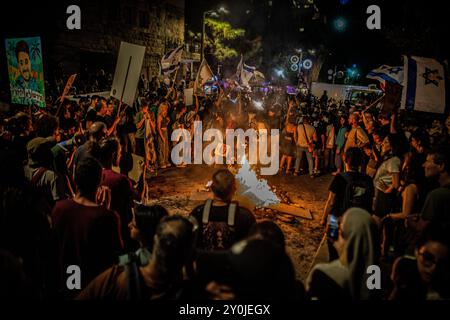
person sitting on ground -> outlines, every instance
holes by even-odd
[[[211,189],[214,195],[214,199],[208,199],[204,205],[197,206],[190,214],[195,217],[199,223],[199,233],[197,247],[206,250],[225,250],[230,248],[232,244],[246,237],[251,227],[256,221],[254,215],[248,210],[238,205],[238,203],[232,201],[234,194],[237,189],[234,175],[228,169],[222,169],[213,174]]]
[[[414,255],[406,255],[397,259],[394,264],[391,276],[394,285],[389,298],[391,300],[397,300],[410,301],[450,299],[450,235],[450,229],[448,224],[433,223],[426,226],[423,233],[417,241]]]
[[[77,189],[75,198],[57,202],[52,213],[53,226],[56,233],[56,239],[59,245],[59,253],[61,274],[66,274],[67,267],[71,265],[78,265],[83,273],[81,283],[83,287],[96,276],[114,263],[116,255],[123,247],[120,235],[120,218],[118,214],[108,209],[105,204],[98,204],[96,198],[100,198],[98,192],[102,176],[102,169],[100,163],[94,159],[89,157],[81,160],[76,169],[75,180]],[[65,288],[65,281],[63,281],[63,288]],[[73,296],[73,291],[68,293]]]
[[[127,269],[123,264],[115,265],[101,274],[84,289],[76,299],[80,300],[175,300],[181,298],[186,284],[183,280],[183,268],[188,262],[192,255],[195,234],[192,223],[186,218],[179,216],[167,216],[162,219],[157,228],[151,255],[148,260],[131,264]],[[148,238],[144,235],[143,239]]]
[[[352,300],[356,301],[377,299],[379,292],[376,290],[370,290],[367,286],[367,279],[371,275],[367,273],[367,267],[378,264],[379,249],[378,232],[377,226],[368,212],[360,208],[350,208],[344,215],[340,224],[338,240],[333,242],[339,254],[339,259],[329,263],[317,264],[310,273],[306,282],[307,295],[312,299],[336,301],[336,299],[341,300]]]

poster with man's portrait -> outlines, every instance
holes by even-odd
[[[25,38],[5,39],[6,51],[8,70],[11,92],[11,102],[24,105],[36,105],[40,107],[45,107],[45,95],[44,86],[43,63],[40,37],[33,37],[29,38]]]

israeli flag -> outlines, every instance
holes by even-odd
[[[177,70],[180,66],[183,52],[184,45],[182,45],[177,48],[173,50],[172,50],[164,55],[161,61],[161,74],[166,75],[170,74]]]
[[[394,83],[402,85],[403,83],[404,74],[403,67],[401,66],[394,66],[394,67],[386,65],[382,65],[382,66],[369,72],[367,76],[366,77],[370,79],[378,80],[380,83],[385,84],[386,81],[392,83]]]
[[[404,62],[405,82],[402,94],[401,108],[410,111],[414,110],[435,113],[448,113],[449,109],[449,98],[448,93],[450,92],[447,88],[449,84],[445,68],[443,65],[434,59],[414,56],[410,57],[404,56]]]
[[[251,66],[246,65],[243,61],[243,56],[241,56],[241,59],[238,65],[236,74],[238,81],[237,81],[240,86],[245,87],[250,87],[249,82],[254,75],[256,70],[256,68]]]

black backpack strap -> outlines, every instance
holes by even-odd
[[[202,222],[203,224],[207,224],[209,221],[209,216],[212,205],[213,200],[211,199],[207,199],[203,209]]]
[[[128,288],[127,293],[127,299],[130,301],[139,301],[141,298],[141,289],[139,277],[139,273],[137,263],[134,259],[133,261],[126,265],[127,284]]]
[[[228,211],[228,225],[231,227],[233,227],[235,223],[235,219],[237,208],[237,203],[233,202],[229,204]]]
[[[139,277],[138,264],[137,262],[138,258],[136,254],[133,252],[120,256],[119,257],[119,265],[125,268],[126,281],[127,291],[127,300],[132,301],[141,300],[141,286]]]

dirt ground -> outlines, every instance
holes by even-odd
[[[277,223],[283,231],[286,239],[287,251],[295,267],[297,279],[304,281],[310,269],[323,236],[323,229],[319,223],[327,197],[327,189],[333,177],[329,174],[311,179],[307,174],[299,177],[283,174],[274,176],[260,177],[266,178],[271,186],[284,202],[289,200],[294,204],[310,211],[312,219],[307,219],[278,213],[272,210],[256,210],[255,215],[258,221],[265,219],[269,219]],[[211,180],[212,175],[219,167],[214,168],[206,165],[191,165],[185,168],[171,168],[160,171],[157,176],[149,180],[149,203],[162,205],[172,214],[188,215],[195,206],[203,203],[205,199],[212,196],[205,188],[207,182]]]

